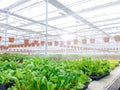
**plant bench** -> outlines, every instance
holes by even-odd
[[[120,84],[120,66],[117,67],[112,71],[109,73],[111,74],[103,78],[98,81],[93,81],[89,84],[87,89],[85,90],[119,90]]]

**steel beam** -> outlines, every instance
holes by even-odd
[[[40,22],[26,17],[15,14],[2,9],[0,9],[1,14],[2,13],[6,13],[5,14],[7,13],[12,16],[25,20],[29,21],[33,23],[36,23],[37,24],[46,26],[46,24]],[[49,25],[47,26],[56,30],[61,30],[61,31],[63,30],[56,27]]]
[[[111,2],[104,4],[96,6],[95,6],[88,8],[84,9],[81,11],[77,11],[77,13],[90,12],[88,11],[98,10],[99,9],[108,7],[120,4],[120,1],[118,0],[114,2]],[[53,18],[48,18],[48,21],[52,21],[53,20],[65,18],[71,15],[66,14],[62,16],[51,17]],[[25,25],[29,26],[27,25],[32,25],[34,23],[27,23],[29,24],[21,25],[21,27],[27,26]],[[46,20],[41,20],[38,22],[44,22]]]
[[[9,10],[10,12],[11,9],[15,9],[14,8],[19,6],[31,0],[21,0],[17,2],[9,6],[8,6],[2,10],[7,10],[5,11]],[[0,20],[1,21],[6,19],[7,18],[2,18],[4,19]]]
[[[23,4],[31,0],[19,0],[19,1],[3,9],[6,10],[10,10],[14,8]]]
[[[48,21],[50,21],[60,19],[64,17],[64,18],[68,16],[66,15],[62,16],[60,16],[49,18],[48,17]],[[25,25],[20,25],[20,27],[29,26],[29,25],[33,25],[35,23],[30,22],[32,23],[23,24]],[[45,22],[45,19],[38,21],[42,23]]]
[[[33,31],[29,29],[25,29],[17,27],[12,26],[7,24],[0,23],[0,27],[3,28],[7,28],[9,30],[18,30],[24,32],[26,32],[26,34],[21,34],[23,35],[27,35],[29,31],[29,34],[35,34],[40,35],[44,37],[47,35],[40,33],[39,31],[35,32],[37,31]],[[55,36],[56,36],[58,35],[54,35],[48,34],[48,37]]]
[[[6,13],[5,14],[7,13],[12,16],[25,20],[35,23],[45,25],[45,24],[39,22],[28,18],[26,17],[21,16],[10,12],[5,11],[7,10],[0,9],[1,14],[2,13]]]
[[[95,25],[88,21],[84,18],[80,16],[80,15],[73,11],[68,8],[56,0],[52,1],[54,0],[49,0],[49,3],[56,7],[57,8],[65,12],[69,15],[75,18],[77,21],[82,22],[89,26],[95,30],[99,31],[106,35],[106,36],[110,37],[110,35],[97,27]]]
[[[81,11],[77,11],[77,13],[82,13],[91,11],[100,9],[112,6],[117,5],[119,5],[120,3],[120,1],[118,0],[114,2],[111,2],[104,4],[96,6],[95,6],[88,8],[84,9]],[[53,18],[48,18],[49,22],[50,21],[54,20],[59,19],[65,18],[71,15],[66,14],[62,16],[51,17]],[[40,22],[46,21],[44,20],[40,20]]]
[[[28,32],[26,33],[30,32],[32,33],[41,34],[39,33],[31,30],[25,29],[21,29],[23,28],[16,27],[6,24],[0,23],[0,27],[6,28],[10,30],[19,30],[24,32]]]
[[[120,4],[120,0],[115,0],[117,1],[106,3],[101,5],[95,6],[88,8],[81,10],[83,11],[78,11],[78,13],[80,13],[92,11],[100,9],[105,8],[116,5],[119,5]]]
[[[118,34],[116,35],[120,34],[120,32],[111,32],[108,34],[113,35],[115,35]],[[94,34],[90,35],[86,35],[89,36],[95,36],[93,37],[97,36],[100,36],[102,34]],[[84,37],[84,35],[79,35],[80,37]]]

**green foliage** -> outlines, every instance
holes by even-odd
[[[14,86],[13,86],[7,90],[78,90],[76,89],[82,90],[85,85],[87,82],[91,82],[91,78],[88,76],[93,75],[101,75],[106,73],[107,72],[111,71],[114,67],[115,66],[119,64],[119,63],[108,60],[92,60],[91,58],[87,57],[83,57],[83,59],[81,60],[68,61],[64,60],[55,60],[47,58],[37,58],[33,57],[33,58],[24,59],[23,63],[19,64],[21,63],[16,62],[16,60],[11,60],[3,61],[5,60],[0,61],[0,83],[7,83],[11,81],[13,81],[15,82]]]
[[[111,69],[113,69],[117,66],[119,65],[120,61],[118,60],[109,60],[110,65]]]
[[[111,67],[109,61],[107,60],[92,60],[91,58],[87,57],[83,57],[82,61],[78,64],[80,65],[78,65],[80,69],[84,71],[84,73],[85,73],[90,76],[91,75],[97,76],[104,75],[106,73],[111,71]]]
[[[26,55],[14,54],[10,54],[6,53],[4,54],[0,54],[0,61],[18,61],[18,62],[23,60],[24,59],[28,58],[28,56]]]

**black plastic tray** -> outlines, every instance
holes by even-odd
[[[109,75],[111,73],[107,72],[106,74],[98,76],[92,76],[91,74],[90,78],[93,80],[99,80],[104,77]]]
[[[89,82],[87,82],[82,90],[86,90],[88,88]]]
[[[9,82],[11,83],[1,84],[0,85],[0,90],[6,90],[15,84],[13,83],[15,82]]]
[[[7,90],[4,84],[0,84],[0,90]]]

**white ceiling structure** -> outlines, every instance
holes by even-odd
[[[111,38],[116,35],[120,35],[120,0],[48,0],[48,35],[47,33],[48,39],[53,39],[53,40],[57,39],[61,39],[61,36],[66,35],[71,35],[73,39],[74,38],[98,38],[107,37]],[[46,0],[0,0],[0,34],[4,37],[10,37],[12,36],[17,38],[20,39],[28,38],[33,39],[39,38],[40,39],[44,39],[46,35]]]

